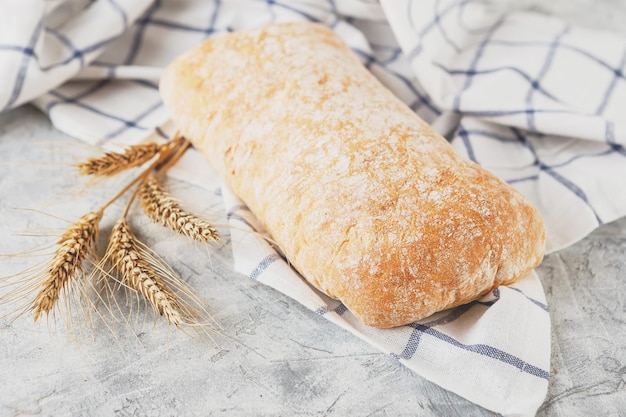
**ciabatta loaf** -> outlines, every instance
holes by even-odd
[[[230,187],[245,202],[275,240],[288,260],[314,287],[339,300],[362,322],[376,327],[390,327],[410,323],[439,311],[474,300],[497,286],[512,283],[527,274],[542,260],[546,232],[538,212],[521,194],[473,162],[458,156],[450,145],[371,75],[347,46],[330,30],[318,24],[293,23],[271,25],[261,29],[213,38],[177,59],[165,72],[160,85],[163,100],[180,132],[191,140]]]

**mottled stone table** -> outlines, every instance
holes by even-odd
[[[175,266],[181,275],[211,307],[213,315],[224,329],[213,337],[217,347],[151,322],[112,325],[112,330],[96,319],[92,329],[66,329],[61,320],[33,324],[30,315],[0,329],[0,415],[91,416],[132,416],[277,415],[292,416],[353,415],[366,416],[485,416],[494,415],[408,371],[394,359],[380,352],[281,294],[232,271],[229,243],[208,250],[170,235],[134,216],[149,244]],[[538,415],[572,417],[598,415],[611,416],[626,415],[626,293],[624,286],[626,251],[626,219],[604,226],[576,245],[547,257],[538,271],[547,293],[553,330],[552,375],[548,396]],[[55,131],[40,112],[27,106],[0,115],[0,254],[18,253],[53,242],[68,222],[95,208],[116,191],[115,185],[99,184],[97,189],[82,192],[70,164],[91,151],[82,143]],[[216,197],[183,182],[169,181],[170,189],[192,201],[196,209],[219,212],[220,208],[207,203]],[[46,258],[34,254],[0,258],[0,276],[16,273]],[[115,218],[106,215],[103,224],[110,228]],[[0,316],[9,310],[0,304]]]

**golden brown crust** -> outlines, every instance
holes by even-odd
[[[539,214],[523,196],[479,166],[456,155],[451,146],[381,84],[359,63],[358,59],[333,32],[318,24],[275,24],[256,31],[231,34],[210,40],[176,60],[167,70],[161,81],[162,97],[181,133],[192,140],[222,177],[258,217],[294,267],[315,287],[344,303],[363,323],[379,327],[391,327],[409,323],[441,310],[474,300],[497,285],[514,282],[526,274],[542,260],[546,232]]]

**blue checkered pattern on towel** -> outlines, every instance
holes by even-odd
[[[528,196],[542,212],[548,229],[548,249],[553,251],[575,242],[599,225],[626,214],[626,193],[616,192],[626,172],[626,128],[621,114],[626,105],[626,40],[615,35],[574,28],[556,19],[522,11],[507,11],[485,0],[346,0],[70,0],[62,1],[25,0],[0,2],[0,74],[5,81],[0,88],[0,109],[5,110],[30,101],[47,114],[58,129],[89,142],[105,146],[134,143],[150,138],[166,138],[174,131],[158,95],[158,80],[163,67],[180,53],[213,36],[279,21],[317,21],[334,29],[348,43],[366,67],[411,108],[451,141],[456,150],[495,173]],[[504,414],[533,415],[545,396],[549,376],[550,326],[545,298],[538,278],[533,273],[515,285],[497,289],[483,299],[401,328],[382,330],[361,325],[342,304],[319,293],[298,276],[272,247],[244,229],[261,231],[253,216],[237,198],[224,188],[232,234],[236,269],[294,298],[317,313],[376,346],[421,375],[485,407]],[[194,171],[201,163],[199,158],[177,170],[179,176],[193,182],[200,181]],[[204,171],[201,182],[217,181]]]
[[[622,116],[626,103],[626,79],[624,75],[626,60],[626,39],[615,35],[573,27],[555,18],[522,11],[504,11],[491,2],[464,0],[433,0],[417,2],[403,0],[382,2],[391,24],[420,84],[442,113],[456,115],[454,123],[442,129],[458,151],[492,171],[530,197],[540,209],[548,227],[548,251],[554,251],[579,239],[601,224],[612,221],[626,213],[626,197],[615,195],[615,179],[626,174],[626,126]]]

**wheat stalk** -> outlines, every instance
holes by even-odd
[[[102,176],[111,176],[128,169],[142,165],[155,156],[162,148],[152,141],[147,143],[129,146],[123,153],[109,152],[102,156],[90,158],[86,161],[77,165],[79,173],[83,175]]]
[[[18,308],[23,312],[33,311],[36,322],[43,313],[49,314],[58,305],[62,293],[68,308],[80,299],[70,298],[75,290],[81,291],[81,295],[93,295],[86,293],[90,285],[95,291],[111,289],[108,284],[110,278],[142,298],[159,314],[164,316],[171,325],[189,327],[208,335],[207,330],[211,319],[202,302],[162,260],[133,235],[126,219],[133,200],[140,195],[153,219],[193,239],[206,242],[218,239],[217,233],[211,224],[187,212],[159,186],[158,181],[150,173],[165,171],[180,158],[190,144],[182,137],[177,136],[161,147],[153,143],[131,146],[123,153],[109,153],[99,158],[93,158],[79,165],[79,170],[83,175],[110,176],[128,168],[139,166],[153,159],[150,165],[96,211],[85,214],[65,231],[57,242],[59,246],[50,262],[18,284],[18,291],[9,297],[0,296],[0,302],[17,300],[20,294],[36,292],[35,300],[26,302]],[[82,280],[76,278],[84,275],[85,261],[92,255],[104,211],[133,187],[136,191],[127,202],[120,219],[112,229],[105,255],[95,264],[90,276]],[[100,300],[109,301],[112,294],[107,292],[104,299],[99,293]],[[97,284],[102,284],[103,288],[97,288]]]
[[[105,257],[110,259],[112,264],[122,278],[122,283],[130,288],[139,292],[152,306],[158,313],[165,316],[170,324],[178,326],[184,323],[178,303],[175,296],[142,253],[137,240],[130,229],[126,220],[123,216],[113,228]]]
[[[176,232],[186,236],[191,239],[207,243],[218,240],[219,235],[216,229],[208,222],[188,212],[160,186],[156,177],[152,176],[146,179],[139,189],[138,192],[143,210],[152,221],[167,227]]]
[[[87,213],[65,231],[58,242],[59,246],[47,270],[47,276],[33,302],[34,320],[38,320],[42,313],[48,314],[54,307],[59,299],[61,293],[71,280],[75,278],[78,274],[83,272],[83,262],[94,246],[98,233],[98,226],[103,214],[103,210]]]

